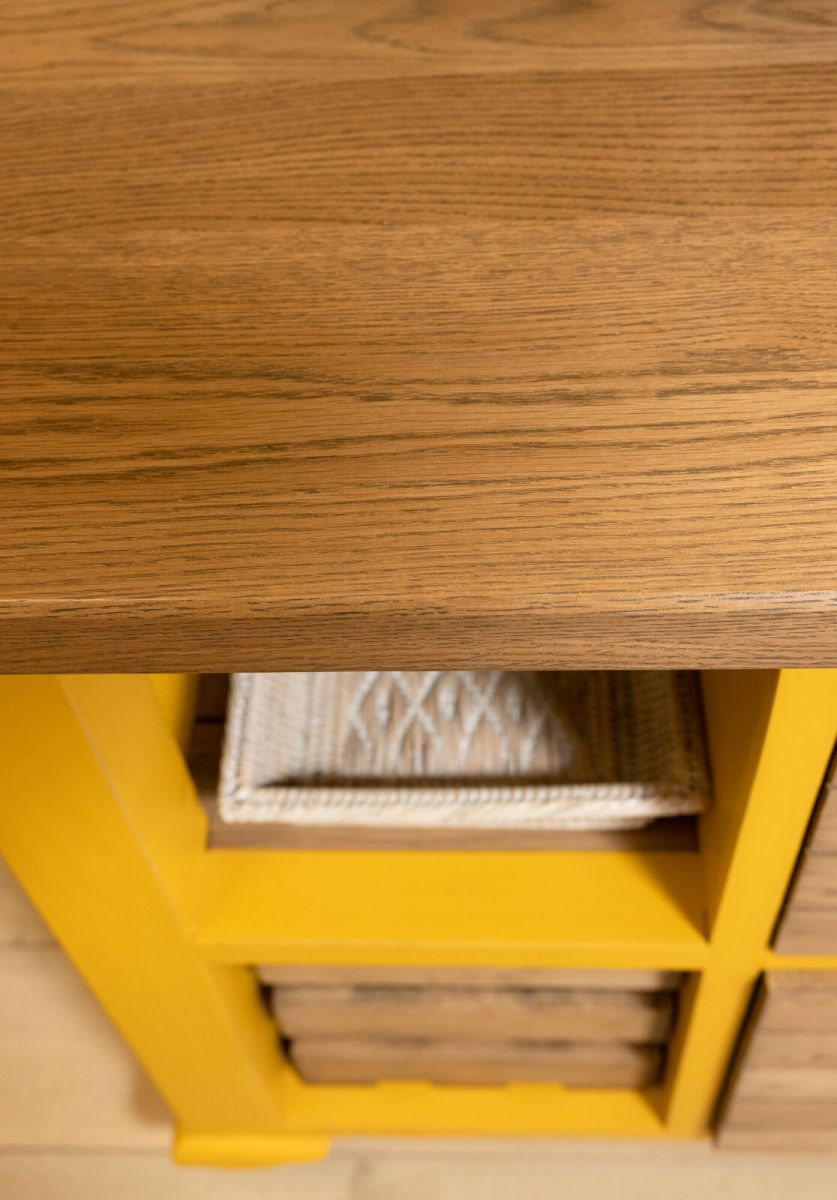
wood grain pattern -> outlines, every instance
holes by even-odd
[[[803,909],[837,914],[837,856],[809,853],[803,858],[802,869],[794,889],[793,904],[794,909],[798,905]]]
[[[810,847],[813,853],[824,856],[837,856],[837,759],[835,759],[830,772],[830,777],[826,785],[816,819],[810,843]]]
[[[261,965],[257,968],[259,979],[267,985],[302,986],[341,986],[361,984],[404,986],[443,986],[447,988],[569,988],[589,990],[677,991],[684,979],[680,973],[662,970],[642,969],[511,968],[505,967],[372,966],[349,964],[292,964],[274,963]]]
[[[766,978],[766,999],[759,1020],[759,1029],[769,1032],[837,1033],[837,973],[828,971],[773,971]]]
[[[420,1080],[434,1083],[490,1086],[518,1082],[560,1082],[568,1086],[595,1088],[647,1087],[659,1080],[663,1059],[658,1047],[612,1044],[485,1042],[467,1043],[456,1041],[336,1039],[332,1040],[300,1039],[290,1043],[291,1058],[303,1078],[310,1083],[337,1084],[372,1084],[388,1080]]]
[[[289,1038],[332,1038],[339,1037],[392,1038],[423,1037],[439,1039],[482,1040],[621,1041],[637,1043],[659,1043],[665,1041],[672,1027],[674,1006],[672,994],[607,990],[572,990],[492,988],[401,987],[361,985],[337,987],[281,986],[273,987],[271,1003],[282,1033]]]
[[[812,1098],[783,1099],[763,1096],[758,1099],[747,1099],[746,1105],[742,1102],[742,1113],[736,1120],[736,1127],[730,1132],[738,1135],[735,1142],[730,1142],[724,1137],[723,1144],[746,1145],[745,1132],[751,1129],[783,1135],[787,1145],[795,1143],[792,1136],[795,1132],[803,1138],[808,1131],[818,1131],[821,1136],[829,1135],[832,1149],[837,1143],[837,1105],[828,1099]],[[802,1140],[800,1144],[805,1147],[806,1142]]]
[[[729,1091],[721,1113],[720,1137],[722,1144],[733,1146],[766,1146],[834,1149],[837,1145],[837,972],[784,972],[769,972],[759,990],[732,1074]]]
[[[829,910],[793,908],[787,913],[776,943],[776,948],[779,953],[802,955],[829,955],[837,953],[837,913]]]
[[[69,10],[56,0],[41,1],[34,13],[28,0],[8,0],[4,7],[5,28],[15,36],[0,43],[2,71],[13,80],[36,82],[115,78],[143,82],[173,71],[186,76],[237,80],[278,73],[292,79],[379,78],[532,70],[583,71],[602,66],[617,69],[668,66],[675,60],[686,66],[834,62],[837,21],[830,0],[810,0],[804,7],[785,2],[756,4],[743,0],[633,0],[628,8],[620,3],[535,5],[498,0],[444,0],[433,5],[399,4],[392,0],[341,0],[339,6],[312,0],[304,5],[281,5],[262,0],[217,0],[213,4],[174,0],[124,0],[119,4],[97,5],[93,17],[84,5]],[[56,61],[55,44],[59,31],[64,52]]]
[[[837,21],[832,4],[696,0],[530,6],[519,0],[408,5],[382,0],[276,5],[265,0],[130,0],[93,6],[9,0],[0,23],[0,421],[0,670],[146,670],[837,665],[837,278]]]
[[[749,1048],[747,1059],[748,1068],[762,1068],[791,1067],[796,1068],[819,1067],[837,1068],[837,1032],[790,1030],[773,1031],[761,1029]]]
[[[793,1066],[761,1067],[750,1066],[740,1082],[737,1094],[741,1101],[753,1099],[760,1100],[768,1097],[779,1101],[790,1100],[818,1101],[825,1100],[837,1105],[837,1068],[824,1064],[811,1066],[799,1064]]]
[[[837,1135],[832,1122],[827,1123],[823,1129],[804,1124],[805,1113],[799,1113],[794,1106],[788,1115],[788,1119],[783,1121],[781,1114],[774,1111],[772,1123],[769,1127],[743,1125],[732,1129],[723,1135],[722,1144],[725,1149],[766,1150],[794,1151],[798,1154],[807,1151],[833,1153],[837,1147]],[[821,1110],[818,1106],[814,1111],[816,1117]]]
[[[828,774],[786,902],[775,937],[775,949],[780,953],[822,955],[837,954],[837,758]]]

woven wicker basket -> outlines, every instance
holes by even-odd
[[[693,813],[704,809],[708,792],[697,683],[693,674],[669,672],[481,672],[358,672],[237,675],[233,677],[221,776],[220,814],[225,821],[403,828],[539,829],[623,829],[640,827],[655,818]]]

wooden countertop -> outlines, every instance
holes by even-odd
[[[456,0],[430,5],[381,0],[276,4],[263,0],[115,0],[111,3],[5,0],[0,25],[0,670],[153,670],[397,666],[837,665],[837,9],[830,3],[752,5],[744,0],[605,0],[595,5]]]

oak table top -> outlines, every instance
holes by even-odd
[[[5,0],[0,17],[0,670],[209,670],[395,667],[837,666],[837,7],[829,0],[761,5],[742,0],[622,0],[534,5],[522,0],[314,0],[277,4],[269,0]]]

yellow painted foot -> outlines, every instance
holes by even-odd
[[[282,1134],[227,1135],[215,1133],[204,1133],[181,1130],[176,1133],[173,1153],[174,1161],[181,1165],[200,1165],[236,1168],[259,1167],[315,1161],[324,1158],[330,1150],[330,1139],[324,1135]]]

